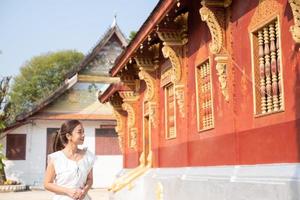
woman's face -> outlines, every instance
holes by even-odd
[[[71,134],[70,141],[77,145],[82,145],[84,141],[84,137],[85,137],[83,126],[80,124],[78,125],[74,128],[74,129]]]

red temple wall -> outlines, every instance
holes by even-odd
[[[225,47],[230,56],[228,67],[229,102],[225,101],[220,89],[214,58],[208,49],[211,38],[209,30],[206,23],[202,22],[199,13],[200,5],[199,1],[191,1],[189,7],[189,34],[188,53],[184,72],[185,92],[185,106],[186,114],[184,118],[177,117],[177,139],[166,140],[165,135],[164,108],[164,93],[162,88],[159,89],[158,118],[158,127],[152,134],[152,144],[154,159],[154,167],[171,167],[253,164],[295,162],[299,162],[299,132],[300,125],[298,120],[300,108],[298,97],[300,93],[299,68],[299,48],[292,38],[289,28],[294,22],[290,6],[287,1],[279,0],[283,8],[279,17],[281,32],[281,51],[285,108],[283,112],[255,118],[254,111],[251,53],[251,45],[248,27],[259,1],[244,0],[242,1],[233,1],[230,12],[229,24],[226,30],[226,38]],[[214,110],[214,128],[199,133],[197,129],[195,75],[195,67],[209,58],[210,60],[212,77]],[[136,153],[126,154],[126,166],[131,167],[137,164]],[[143,130],[141,123],[138,130]],[[137,116],[142,116],[142,113],[137,113]],[[157,79],[157,84],[161,83]]]

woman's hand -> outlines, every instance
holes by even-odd
[[[83,193],[81,189],[68,189],[68,191],[66,192],[68,196],[69,196],[75,200],[77,200],[81,199]]]
[[[85,197],[87,193],[87,190],[83,189],[81,189],[81,193],[82,192],[80,197],[79,200],[83,200]]]

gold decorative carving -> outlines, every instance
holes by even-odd
[[[129,140],[129,146],[132,148],[137,149],[137,128],[133,127],[135,126],[135,112],[133,106],[130,104],[125,102],[125,103],[122,104],[122,108],[126,111],[127,111],[128,115],[128,122]]]
[[[163,186],[161,182],[158,182],[156,188],[156,200],[163,200]]]
[[[182,85],[175,85],[175,93],[176,101],[178,105],[179,111],[181,117],[185,117],[184,101],[184,86]]]
[[[179,31],[169,30],[167,31],[158,31],[157,33],[160,40],[164,41],[164,45],[175,46],[180,46],[186,44],[187,40],[186,39],[182,39]]]
[[[123,102],[122,107],[126,112],[127,110],[128,116],[128,127],[131,128],[135,125],[135,114],[133,106],[128,103],[124,103]]]
[[[138,95],[133,91],[123,91],[119,92],[119,93],[121,97],[122,99],[123,97],[123,101],[130,102],[134,102],[138,100],[139,96],[140,95]]]
[[[117,109],[118,110],[122,110],[122,103],[123,103],[121,98],[120,97],[118,93],[114,95],[110,98],[110,101],[109,101],[112,106],[116,112]]]
[[[149,101],[148,106],[149,120],[151,124],[155,127],[157,126],[156,122],[155,118],[156,120],[155,114],[156,116],[156,110],[155,112],[156,108],[156,104],[154,102],[150,102]]]
[[[217,56],[215,59],[217,63],[216,66],[217,73],[219,82],[220,84],[220,88],[224,97],[227,102],[229,101],[228,87],[227,84],[227,63],[228,57],[226,56]]]
[[[136,150],[137,150],[137,128],[131,128],[130,131],[130,145],[129,143],[130,148],[132,148]]]
[[[174,22],[178,24],[181,29],[180,30],[180,35],[182,42],[182,44],[186,44],[188,41],[188,15],[189,13],[187,12],[185,13],[184,13],[178,16],[174,19]]]
[[[282,9],[282,6],[278,1],[274,0],[264,0],[260,2],[256,9],[254,14],[251,19],[248,29],[251,33],[252,32],[262,27],[268,23],[276,17]]]
[[[139,166],[117,179],[109,189],[110,191],[115,192],[116,192],[122,189],[127,186],[130,188],[132,188],[132,182],[142,175],[150,168],[151,168],[152,158],[152,152],[150,151],[147,157],[147,160],[145,160],[145,154],[143,151],[142,153],[139,160],[140,162]]]
[[[136,62],[138,67],[148,71],[155,71],[157,69],[158,65],[155,65],[155,64],[151,58],[145,57],[134,57],[134,58]]]
[[[160,78],[161,80],[160,87],[164,87],[165,86],[171,82],[174,82],[175,78],[172,76],[174,76],[174,72],[173,72],[172,68],[169,68],[163,71],[161,71],[161,78]]]
[[[159,67],[159,63],[160,47],[160,43],[155,43],[157,44],[154,44],[149,47],[149,51],[153,53],[153,56],[154,68],[158,69],[157,68]]]
[[[117,123],[117,127],[116,125],[115,130],[118,134],[118,136],[119,146],[122,153],[124,152],[123,134],[122,130],[123,128],[123,124],[122,120],[121,115],[118,111],[114,110],[114,115],[116,119]]]
[[[288,1],[292,9],[293,14],[294,18],[294,25],[290,27],[290,32],[291,30],[292,36],[293,38],[296,43],[300,43],[300,1],[298,0],[290,0]]]
[[[218,54],[221,50],[223,43],[223,34],[222,29],[215,15],[209,8],[204,5],[203,5],[201,9],[199,11],[202,21],[205,21],[207,24],[211,34],[212,38],[212,43],[210,43],[210,50],[212,54]],[[203,4],[203,2],[201,3]]]
[[[181,77],[181,67],[179,58],[174,50],[169,46],[164,46],[162,49],[163,55],[165,58],[169,58],[172,64],[173,70],[174,70],[173,72],[174,80],[176,83],[180,81]]]
[[[153,99],[155,91],[155,87],[153,78],[152,77],[149,73],[144,70],[141,70],[138,74],[138,75],[140,79],[145,81],[147,86],[147,90],[145,96],[145,100],[147,101],[151,101]]]
[[[180,46],[185,45],[188,41],[188,36],[187,32],[188,28],[188,12],[187,12],[177,16],[174,20],[174,22],[178,25],[178,29],[174,30],[168,29],[170,30],[167,30],[157,31],[157,34],[160,40],[164,41],[163,45],[168,46]]]
[[[216,0],[203,0],[202,2],[207,6],[213,6],[220,7],[224,7],[226,8],[230,6],[232,2],[232,0],[222,0],[224,1]]]

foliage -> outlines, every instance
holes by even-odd
[[[5,167],[4,160],[6,160],[6,158],[2,150],[3,148],[3,146],[0,142],[0,186],[2,183],[3,185],[6,180],[6,178],[4,168]]]
[[[8,104],[7,100],[8,100],[7,96],[9,89],[9,84],[11,77],[2,77],[0,81],[0,135],[1,133],[1,129],[2,131],[5,127],[5,120],[7,117],[7,110]]]
[[[0,81],[0,121],[0,136],[2,131],[5,127],[5,119],[7,118],[7,114],[6,111],[8,103],[7,102],[7,95],[9,88],[9,84],[11,77],[3,77]],[[3,147],[3,146],[0,142],[0,184],[3,184],[6,180],[6,178],[4,168],[5,166],[4,161],[6,158],[2,151]]]
[[[0,171],[2,171],[4,169],[5,165],[3,161],[7,159],[6,158],[4,154],[2,148],[3,150],[3,146],[4,145],[0,144]]]
[[[84,56],[82,53],[71,50],[66,51],[60,51],[46,54],[34,57],[29,61],[22,66],[20,75],[15,77],[9,94],[10,100],[10,105],[8,111],[10,117],[9,120],[10,123],[14,121],[16,116],[21,113],[29,110],[61,85],[66,78],[66,74],[82,60]]]
[[[130,42],[136,35],[138,33],[135,31],[131,31],[129,37]]]

